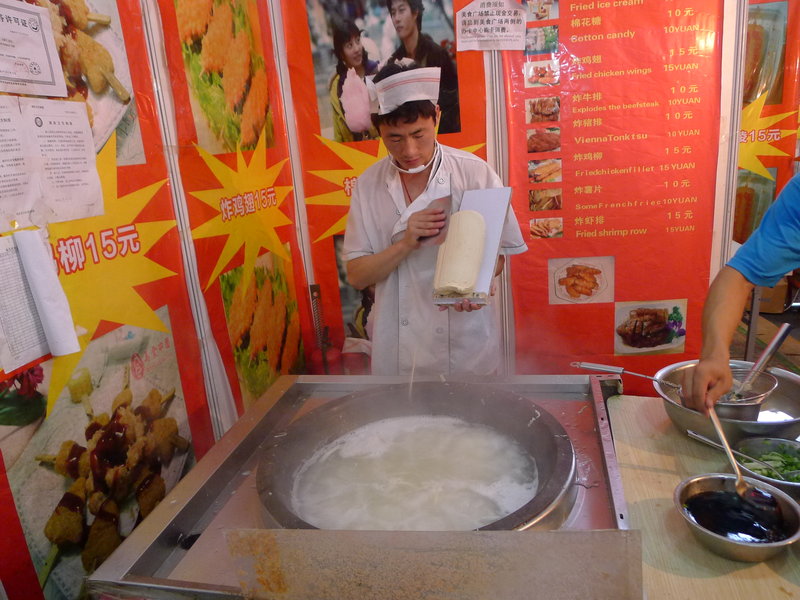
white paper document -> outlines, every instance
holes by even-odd
[[[0,232],[64,221],[100,215],[103,211],[102,188],[97,170],[93,139],[84,103],[45,99],[10,96],[0,96]]]
[[[57,97],[67,97],[66,85],[59,56],[54,37],[48,10],[39,6],[16,0],[0,0],[0,91],[18,94]]]
[[[80,348],[66,297],[58,279],[53,258],[40,230],[27,230],[18,232],[12,236],[0,237],[0,276],[4,284],[0,288],[0,366],[5,373],[12,371],[49,353],[56,356],[77,352]]]
[[[526,23],[525,9],[515,0],[496,0],[490,3],[483,0],[475,0],[464,8],[456,12],[456,26],[459,51],[472,50],[525,50]]]

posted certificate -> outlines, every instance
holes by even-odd
[[[58,52],[48,11],[44,8],[15,0],[0,0],[0,91],[21,94],[56,97],[67,97],[67,91]]]

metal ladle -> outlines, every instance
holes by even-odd
[[[759,511],[765,519],[774,522],[780,521],[782,517],[780,506],[773,495],[757,488],[745,481],[727,439],[714,407],[710,407],[708,412],[720,441],[723,446],[736,476],[735,489],[739,497],[753,508]]]
[[[626,374],[646,378],[659,383],[662,385],[674,388],[679,394],[681,390],[681,385],[662,379],[643,374],[630,371],[622,367],[586,362],[571,362],[570,366],[589,370],[613,373],[618,374]]]
[[[773,356],[777,350],[782,344],[790,332],[792,326],[788,323],[783,323],[745,377],[739,385],[733,389],[730,395],[735,399],[741,398],[749,390],[752,383],[765,368],[767,363]]]

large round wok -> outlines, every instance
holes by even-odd
[[[536,462],[538,473],[538,489],[536,495],[526,504],[511,514],[480,528],[486,530],[506,530],[534,528],[557,529],[567,517],[575,501],[576,460],[572,444],[566,432],[554,417],[531,401],[506,390],[488,385],[447,382],[415,382],[411,388],[407,384],[383,386],[330,401],[297,419],[264,446],[257,472],[258,493],[270,517],[283,528],[314,528],[292,512],[291,496],[296,472],[317,449],[366,424],[391,417],[434,415],[455,417],[471,423],[485,425],[516,441]]]

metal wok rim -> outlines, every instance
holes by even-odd
[[[414,382],[414,403],[435,403],[433,410],[405,412],[390,411],[379,418],[356,421],[348,431],[377,420],[399,416],[426,415],[455,416],[471,423],[487,426],[517,442],[527,452],[530,448],[515,434],[494,426],[492,422],[473,420],[462,414],[441,409],[440,404],[447,404],[443,397],[456,394],[462,408],[468,401],[479,411],[486,411],[482,416],[503,415],[507,419],[510,411],[515,411],[513,422],[516,427],[529,429],[534,420],[536,428],[545,428],[554,434],[550,437],[555,457],[551,472],[544,482],[540,479],[536,495],[521,508],[476,530],[502,530],[527,529],[557,513],[562,502],[570,501],[566,514],[570,511],[575,498],[576,461],[574,449],[569,436],[561,425],[548,411],[529,399],[493,384],[449,382]],[[263,505],[272,518],[283,528],[296,529],[317,529],[292,512],[290,502],[284,501],[281,494],[272,492],[272,481],[282,476],[277,467],[281,452],[288,452],[295,440],[302,440],[306,432],[322,429],[320,425],[338,419],[343,420],[353,411],[357,415],[359,406],[366,408],[369,403],[398,394],[409,396],[409,384],[392,384],[353,393],[327,402],[313,409],[287,426],[285,430],[264,445],[257,469],[257,489]],[[317,448],[344,435],[347,431],[331,436],[305,451],[305,457],[309,458]],[[504,402],[502,410],[496,408],[495,402]],[[431,392],[438,394],[434,399],[424,395]],[[294,465],[292,479],[299,465]]]

